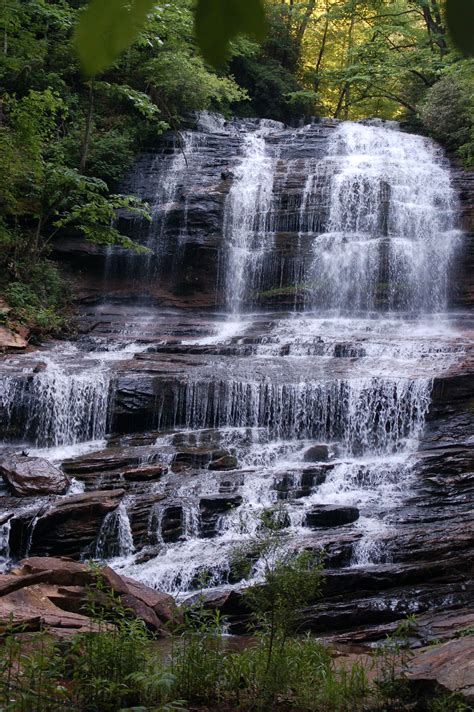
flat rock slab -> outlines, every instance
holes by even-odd
[[[70,485],[70,480],[61,470],[53,465],[48,460],[22,455],[11,455],[0,461],[0,472],[5,482],[15,495],[21,497],[55,494],[64,494]]]
[[[408,672],[408,678],[413,681],[435,681],[440,685],[452,692],[457,692],[462,694],[471,701],[474,701],[474,635],[469,635],[440,645],[428,648],[416,653],[410,664]]]

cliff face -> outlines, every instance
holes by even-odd
[[[153,253],[148,258],[117,248],[103,248],[88,244],[73,236],[56,244],[55,255],[62,262],[79,300],[92,301],[102,300],[105,284],[109,295],[118,300],[144,298],[165,306],[183,308],[222,308],[226,306],[225,288],[226,254],[226,208],[242,153],[242,136],[221,126],[222,133],[186,132],[178,142],[173,134],[164,135],[156,152],[141,155],[123,186],[123,191],[137,195],[151,206],[152,223],[123,215],[119,222],[121,229],[134,239],[150,248]],[[246,300],[247,304],[262,307],[301,308],[307,303],[308,265],[311,259],[313,240],[327,229],[329,216],[328,176],[321,173],[309,187],[313,191],[308,204],[308,175],[327,152],[337,122],[324,120],[308,128],[267,137],[266,143],[277,157],[273,182],[273,204],[267,218],[266,229],[272,231],[272,240],[264,245],[265,255]],[[453,186],[459,197],[459,228],[463,233],[451,270],[450,304],[454,308],[470,308],[474,299],[474,173],[463,170],[453,158],[451,170]],[[301,216],[303,211],[310,212],[312,236],[308,235]],[[384,307],[385,276],[380,275],[379,306]]]
[[[459,194],[461,227],[464,234],[463,243],[457,268],[458,272],[455,282],[455,289],[453,297],[453,307],[471,308],[474,303],[474,172],[464,170],[454,163],[452,173],[454,186]]]

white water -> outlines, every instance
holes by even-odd
[[[0,572],[3,571],[9,560],[10,556],[10,550],[9,541],[11,526],[11,519],[8,519],[1,524],[0,525]]]
[[[283,125],[276,122],[261,120],[257,129],[246,133],[243,139],[242,158],[235,171],[235,177],[226,202],[224,214],[224,233],[227,251],[226,270],[226,297],[228,311],[236,315],[242,311],[243,301],[248,298],[250,290],[254,288],[257,274],[271,238],[271,211],[273,199],[273,188],[275,164],[275,158],[269,155],[266,148],[265,136],[277,129],[282,129]]]
[[[125,503],[122,502],[114,511],[108,513],[105,517],[96,541],[93,556],[100,560],[118,557],[126,557],[131,555],[135,551],[133,540],[132,532],[128,515]]]
[[[448,273],[459,235],[455,228],[457,202],[450,180],[450,173],[440,159],[440,149],[428,139],[389,129],[347,122],[340,125],[334,134],[327,159],[334,166],[330,189],[330,209],[327,233],[320,234],[315,242],[311,279],[314,285],[313,303],[349,311],[374,310],[384,291],[387,310],[425,313],[444,311],[447,305]]]
[[[57,359],[55,355],[45,354],[41,360],[41,370],[32,376],[20,378],[13,376],[4,379],[0,404],[2,419],[8,430],[12,417],[16,415],[16,410],[20,405],[25,409],[24,418],[24,438],[39,446],[59,447],[85,441],[102,439],[106,434],[110,383],[110,373],[100,364],[89,363],[87,368],[81,367],[76,371],[66,370],[69,365],[63,358]]]
[[[290,481],[290,495],[304,477],[301,460],[304,449],[314,441],[335,443],[342,461],[337,460],[324,481],[302,500],[285,501],[293,538],[307,534],[302,526],[306,510],[314,504],[359,506],[362,514],[354,526],[359,535],[352,547],[352,565],[373,565],[390,557],[386,541],[392,527],[387,513],[401,503],[409,490],[412,468],[410,454],[415,452],[429,406],[432,378],[457,361],[464,344],[442,314],[447,308],[449,268],[460,237],[456,227],[456,197],[445,165],[432,141],[384,127],[345,123],[337,128],[324,160],[305,159],[306,178],[299,203],[299,236],[312,235],[312,258],[304,276],[311,313],[275,321],[272,328],[256,340],[254,363],[241,366],[247,377],[234,378],[235,363],[223,376],[215,363],[212,378],[205,373],[183,384],[175,394],[177,422],[184,422],[190,434],[197,428],[219,428],[220,444],[238,455],[241,467],[250,467],[236,483],[245,504],[221,519],[220,536],[210,543],[188,534],[185,541],[165,546],[155,561],[129,566],[126,571],[148,583],[177,593],[195,586],[200,571],[205,570],[211,587],[226,578],[232,549],[255,533],[262,511],[275,505],[278,495],[271,483]],[[234,326],[241,321],[241,334],[251,333],[254,316],[241,314],[252,297],[275,227],[272,217],[276,162],[266,145],[266,137],[282,127],[269,127],[264,131],[250,130],[243,140],[243,152],[226,205],[225,232],[227,243],[226,305],[233,316],[232,327],[198,343],[239,342]],[[217,476],[203,472],[198,481],[181,487],[182,498],[217,492]],[[330,206],[325,230],[321,231],[320,200],[326,195]],[[300,381],[293,379],[300,369],[305,377]]]

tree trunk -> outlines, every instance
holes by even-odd
[[[334,117],[338,119],[343,107],[344,109],[344,119],[347,120],[349,115],[350,101],[350,95],[351,91],[350,84],[346,79],[338,103]],[[346,60],[346,68],[351,64],[351,54],[353,46],[353,33],[354,29],[357,4],[357,0],[353,1],[351,11],[351,16],[348,34],[348,40]]]
[[[83,172],[86,168],[92,132],[93,122],[94,98],[94,87],[93,80],[90,80],[89,91],[88,110],[86,119],[86,123],[79,167],[80,171]]]
[[[317,93],[319,89],[320,79],[320,72],[323,58],[325,50],[329,24],[328,6],[326,3],[326,16],[324,30],[315,70],[315,74],[314,89]]]
[[[301,56],[302,46],[303,39],[308,26],[310,20],[315,8],[316,4],[316,0],[309,0],[304,16],[297,30],[296,35],[296,41],[298,49],[298,55]]]

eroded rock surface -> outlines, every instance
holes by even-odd
[[[111,590],[119,599],[129,615],[139,618],[145,622],[148,628],[158,635],[168,635],[164,626],[176,616],[176,607],[173,599],[129,578],[125,579],[107,567],[100,568],[100,572],[66,558],[50,557],[31,557],[21,561],[19,567],[6,574],[0,574],[0,630],[4,630],[10,626],[20,624],[28,630],[40,630],[46,628],[61,634],[94,630],[95,624],[90,620],[88,604],[99,577],[104,591]]]
[[[0,461],[0,473],[14,495],[21,497],[27,497],[54,494],[64,494],[70,485],[70,480],[60,469],[51,464],[48,460],[20,455],[11,455]]]

